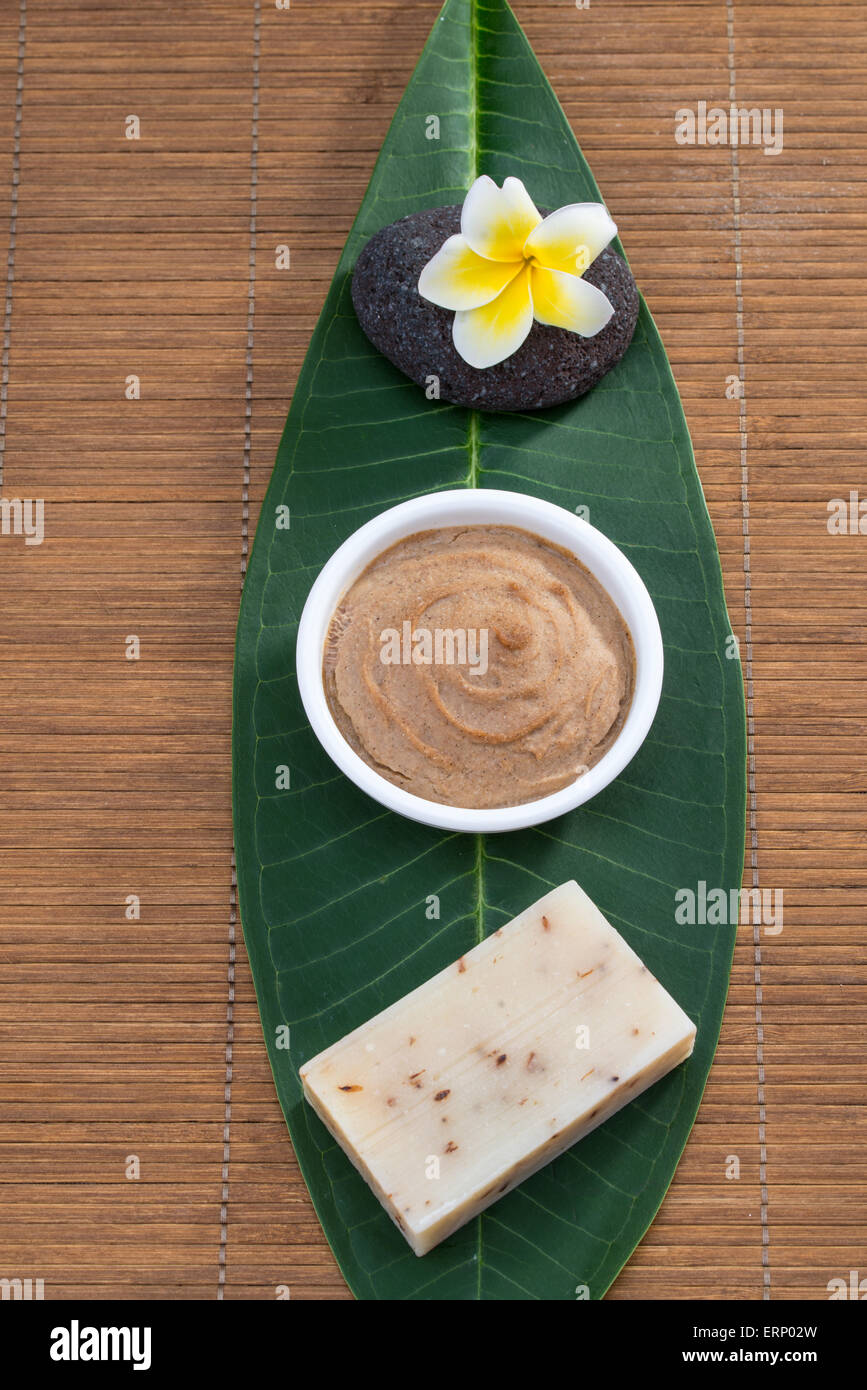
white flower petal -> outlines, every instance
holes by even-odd
[[[530,233],[541,221],[541,216],[521,180],[514,177],[507,177],[501,190],[489,176],[481,176],[470,188],[462,208],[461,227],[464,238],[479,255],[495,261],[513,261],[522,257],[524,245]]]
[[[552,213],[536,226],[528,236],[524,249],[527,256],[533,256],[542,266],[574,275],[581,275],[616,235],[617,227],[601,203],[580,203],[566,206]]]
[[[455,310],[469,310],[486,304],[497,297],[511,280],[518,274],[525,264],[522,258],[509,263],[488,260],[474,252],[461,235],[457,234],[449,238],[440,250],[422,270],[417,289],[422,297],[443,308]]]
[[[593,337],[608,323],[615,310],[604,293],[584,279],[558,271],[535,267],[531,271],[533,304],[536,319],[543,324],[567,329],[584,337]]]
[[[462,358],[475,368],[484,369],[504,361],[521,347],[533,325],[533,304],[530,287],[529,267],[513,279],[500,296],[489,304],[472,310],[458,312],[455,317],[453,332],[454,345]]]

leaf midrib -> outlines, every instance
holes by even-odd
[[[470,0],[470,28],[472,53],[470,99],[470,133],[468,189],[479,176],[479,61],[478,38],[478,0]],[[476,880],[475,943],[480,944],[485,937],[483,879],[484,836],[477,833],[474,872]],[[469,464],[467,487],[478,488],[480,469],[480,417],[477,409],[468,412],[468,446]],[[476,1254],[477,1267],[476,1299],[481,1302],[483,1259],[483,1218],[481,1214],[476,1218],[477,1233]]]

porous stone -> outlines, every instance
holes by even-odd
[[[417,290],[420,272],[450,236],[460,231],[461,206],[419,211],[384,228],[367,243],[357,261],[352,282],[352,300],[366,337],[398,368],[423,388],[432,376],[438,378],[440,398],[458,405],[489,411],[519,411],[541,409],[575,399],[590,390],[622,358],[632,338],[638,316],[639,298],[635,281],[624,260],[611,247],[603,251],[582,277],[605,293],[615,310],[604,330],[590,338],[535,322],[522,347],[504,362],[483,370],[469,366],[458,353],[451,338],[454,314],[423,299]]]

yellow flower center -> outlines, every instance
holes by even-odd
[[[586,271],[592,262],[592,258],[589,247],[585,244],[581,243],[574,248],[572,255],[574,267],[571,273],[580,276]],[[531,268],[544,269],[551,268],[535,254],[527,254],[525,250],[524,258]]]

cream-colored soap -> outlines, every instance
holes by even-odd
[[[696,1027],[574,881],[553,890],[452,965],[305,1064],[300,1072],[307,1100],[352,1160],[417,1254],[422,1255],[588,1133],[691,1054]]]

